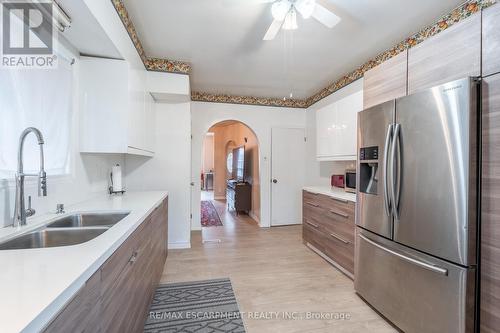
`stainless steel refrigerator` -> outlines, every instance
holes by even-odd
[[[476,253],[478,173],[478,92],[479,82],[471,77],[439,86],[367,109],[358,114],[358,145],[355,268],[355,289],[358,294],[395,325],[405,332],[470,332],[474,331],[476,302]]]

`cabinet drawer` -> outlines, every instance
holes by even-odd
[[[304,196],[303,211],[303,215],[304,219],[310,220],[321,225],[331,231],[338,231],[353,239],[354,237],[354,203],[349,202],[345,203],[334,200],[329,197],[323,196],[312,198],[317,200],[308,199]]]
[[[333,233],[337,235],[350,242],[354,242],[355,236],[355,227],[353,219],[347,219],[343,217],[339,217],[335,215],[329,216],[325,214],[326,216],[318,221],[320,225],[326,232]]]
[[[99,318],[101,314],[100,302],[100,290],[101,272],[99,269],[85,284],[70,302],[49,325],[44,331],[46,333],[51,332],[72,332],[76,333],[91,332],[101,332]]]
[[[303,226],[303,240],[308,243],[309,243],[321,251],[324,251],[323,246],[323,242],[322,240],[324,237],[319,225],[311,221],[306,221],[305,219]]]
[[[354,216],[354,203],[346,200],[334,198],[329,196],[319,195],[317,201],[321,207],[326,208],[330,211],[334,211],[347,216],[348,217]]]
[[[310,192],[305,190],[303,190],[303,196],[304,200],[310,200],[314,201],[318,198],[319,194],[317,193]]]
[[[304,241],[309,243],[346,270],[346,271],[354,275],[354,252],[355,230],[355,204],[349,201],[333,198],[329,196],[303,191],[303,235]]]
[[[326,231],[324,235],[322,240],[324,253],[334,261],[345,269],[352,274],[354,274],[354,240],[348,239],[341,235],[331,232]]]
[[[102,327],[102,331],[108,333],[116,332],[117,333],[125,331],[130,322],[134,310],[131,295],[133,293],[135,282],[133,278],[133,264],[129,263],[122,271],[113,282],[114,282],[114,288],[105,291],[102,297],[101,301],[102,315],[101,313]]]
[[[343,213],[343,215],[347,215],[349,217],[354,215],[355,206],[353,202],[347,200],[341,199],[336,198],[321,194],[313,193],[307,191],[303,191],[303,204],[313,207],[318,207],[336,211],[336,212]]]
[[[129,296],[132,300],[133,306],[134,321],[131,318],[129,327],[134,327],[133,332],[141,332],[143,329],[150,303],[154,293],[153,280],[157,278],[154,274],[154,270],[158,263],[153,257],[153,243],[145,240],[141,245],[137,252],[136,262],[133,265],[132,277],[135,283]],[[147,231],[151,232],[152,229],[150,224]]]
[[[323,217],[325,213],[324,209],[322,208],[318,205],[315,206],[315,204],[311,202],[304,202],[303,207],[303,218],[318,221],[323,218]]]
[[[453,332],[474,332],[472,325],[474,318],[465,314],[464,307],[475,307],[468,301],[470,293],[475,293],[475,269],[467,269],[432,257],[399,245],[365,231],[361,231],[357,236],[356,251],[356,269],[355,290],[369,303],[377,306],[377,310],[402,330],[406,332],[426,332],[430,333]],[[410,313],[419,315],[407,315]]]
[[[122,332],[130,330],[143,314],[139,312],[139,307],[145,299],[150,297],[148,288],[141,287],[146,285],[150,287],[151,276],[146,268],[149,260],[151,259],[149,250],[150,246],[151,225],[149,219],[141,223],[141,228],[131,236],[131,240],[123,244],[133,249],[132,253],[124,267],[116,277],[114,281],[107,283],[109,289],[103,289],[102,297],[101,301],[102,305],[103,332]]]
[[[348,223],[352,223],[354,226],[354,210],[349,207],[335,207],[335,205],[331,205],[331,207],[326,207],[322,210],[324,210],[324,217],[327,219],[341,223],[345,224]]]
[[[130,261],[133,256],[134,252],[138,250],[141,242],[149,240],[149,234],[145,234],[144,230],[149,223],[149,218],[141,224],[132,234],[114,253],[103,265],[101,270],[102,272],[102,291],[103,295],[113,293],[117,278],[123,273],[124,269],[130,265]]]

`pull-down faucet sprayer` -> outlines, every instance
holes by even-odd
[[[44,158],[43,147],[44,141],[42,133],[37,128],[29,127],[23,131],[20,137],[18,151],[18,166],[16,176],[16,193],[15,204],[14,221],[13,225],[14,227],[26,225],[26,218],[35,214],[35,210],[31,208],[31,199],[30,201],[29,207],[26,211],[25,204],[24,183],[25,177],[38,177],[38,196],[47,196],[46,173],[44,169]],[[36,135],[38,142],[40,154],[40,166],[38,174],[24,174],[23,157],[23,151],[25,139],[29,133],[33,133]]]

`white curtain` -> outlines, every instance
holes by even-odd
[[[27,127],[33,126],[41,130],[45,140],[44,150],[46,171],[50,175],[62,175],[70,173],[70,158],[72,114],[72,66],[66,59],[59,57],[57,69],[10,69],[0,68],[0,179],[13,179],[17,165],[17,151],[20,133]],[[24,156],[25,172],[37,171],[39,163],[38,146],[34,136],[30,134],[25,143]]]

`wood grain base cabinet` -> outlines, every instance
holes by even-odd
[[[44,332],[70,332],[74,333],[83,332],[142,332],[151,301],[162,274],[167,255],[168,219],[168,204],[166,198],[163,203],[159,205],[84,285],[75,296],[46,328]]]
[[[319,194],[303,191],[303,241],[313,246],[337,266],[352,278],[354,273],[354,249],[355,231],[354,214],[355,208],[353,202],[346,201]]]
[[[481,260],[480,305],[480,332],[485,333],[499,332],[500,328],[500,208],[499,204],[500,196],[500,73],[483,79],[483,89],[482,136],[482,168],[481,247]]]

